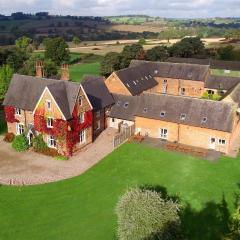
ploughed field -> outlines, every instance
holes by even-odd
[[[234,159],[224,157],[214,163],[175,153],[166,152],[136,144],[125,144],[116,150],[87,172],[80,176],[60,182],[45,185],[20,187],[0,186],[0,223],[1,227],[0,239],[8,240],[13,239],[24,240],[28,239],[41,240],[54,239],[75,240],[112,240],[116,238],[117,219],[115,213],[115,206],[120,196],[130,187],[137,186],[154,188],[166,195],[177,197],[182,205],[182,212],[181,216],[186,239],[220,239],[221,234],[227,232],[227,221],[229,214],[235,210],[234,204],[238,196],[240,179],[240,158]]]

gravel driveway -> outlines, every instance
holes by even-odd
[[[11,147],[11,145],[3,141],[3,136],[0,136],[0,184],[23,185],[32,185],[53,182],[77,176],[83,173],[97,163],[107,155],[113,151],[113,137],[117,131],[112,128],[108,128],[97,138],[95,142],[89,145],[80,152],[77,153],[67,161],[59,161],[49,157],[30,151],[23,153],[16,153]]]

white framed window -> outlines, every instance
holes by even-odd
[[[54,137],[50,135],[50,136],[47,137],[47,143],[49,148],[56,148],[56,141]]]
[[[101,123],[99,119],[96,123],[97,123],[96,126],[96,130],[99,130],[101,126]]]
[[[224,139],[219,139],[219,145],[225,145],[226,144],[226,140]]]
[[[24,125],[20,123],[17,123],[16,126],[16,131],[17,135],[22,135],[24,132]]]
[[[112,118],[112,122],[115,122],[115,118]]]
[[[186,114],[182,113],[180,116],[180,120],[184,121],[186,118]]]
[[[180,88],[180,95],[185,95],[186,89],[184,88]]]
[[[85,119],[85,115],[84,112],[81,112],[79,115],[79,121],[80,123],[84,123]]]
[[[80,131],[79,137],[80,143],[80,144],[84,143],[86,139],[85,138],[85,130],[84,130]]]
[[[101,113],[102,112],[98,111],[97,110],[96,115],[97,118],[100,117]]]
[[[168,134],[168,130],[164,128],[161,128],[160,131],[160,138],[163,139],[167,139]]]
[[[19,116],[21,115],[21,109],[19,108],[15,108],[15,114]]]
[[[83,104],[83,97],[81,95],[79,98],[79,105],[82,106]]]
[[[51,100],[46,100],[46,106],[48,110],[51,110],[52,108]]]
[[[49,117],[47,119],[47,127],[49,128],[53,128],[53,118]]]

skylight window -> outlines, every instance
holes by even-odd
[[[148,80],[148,78],[149,77],[145,76],[146,80]]]
[[[202,122],[202,123],[206,123],[207,121],[207,117],[203,117]]]
[[[160,117],[165,117],[166,113],[165,111],[161,111],[160,113]]]
[[[129,104],[129,102],[125,102],[124,104],[124,108],[128,108]]]
[[[128,83],[125,85],[128,85],[126,86],[130,88],[130,86]]]
[[[154,73],[157,74],[158,74],[158,70],[155,70]]]
[[[136,85],[138,84],[134,81],[133,80],[134,85]]]
[[[186,114],[183,114],[183,112],[180,116],[180,120],[184,121],[186,118]]]

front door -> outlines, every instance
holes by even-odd
[[[30,132],[28,136],[28,140],[29,146],[32,146],[33,134]]]
[[[211,138],[210,141],[210,149],[215,149],[216,145],[216,138]]]

